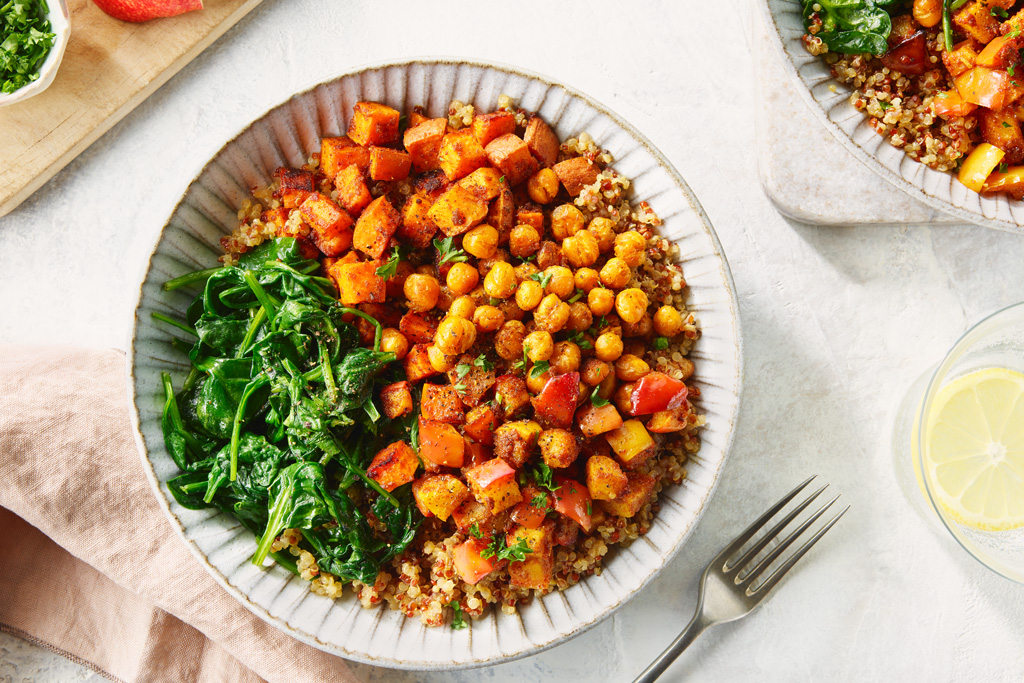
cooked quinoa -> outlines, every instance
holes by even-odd
[[[531,597],[573,585],[588,575],[600,574],[606,557],[618,545],[627,545],[646,533],[659,509],[658,496],[666,487],[680,485],[686,477],[685,462],[701,448],[699,432],[706,420],[692,405],[701,392],[691,382],[695,365],[686,357],[700,334],[699,323],[687,308],[687,287],[677,246],[659,235],[660,218],[646,202],[630,203],[630,181],[613,170],[613,157],[584,131],[563,142],[558,150],[558,161],[584,157],[599,169],[595,179],[571,198],[561,188],[559,198],[544,208],[545,226],[551,219],[550,208],[567,204],[582,214],[584,225],[603,218],[616,236],[631,232],[641,237],[642,253],[622,289],[642,291],[653,312],[665,306],[679,313],[679,328],[671,337],[659,337],[652,328],[651,314],[631,327],[623,322],[623,354],[634,354],[651,371],[687,384],[689,402],[673,413],[683,418],[683,428],[652,435],[657,449],[631,472],[652,478],[654,486],[633,516],[609,515],[597,499],[588,511],[592,525],[589,533],[560,513],[558,537],[565,543],[553,546],[551,582],[546,588],[517,586],[511,561],[497,560],[492,571],[473,583],[463,580],[456,567],[456,549],[474,537],[473,529],[460,528],[451,520],[427,515],[411,545],[382,569],[371,586],[354,580],[349,584],[363,606],[371,609],[383,603],[433,627],[451,620],[454,606],[473,619],[481,618],[491,604],[510,614]],[[266,240],[283,236],[318,245],[318,234],[294,199],[288,200],[279,177],[267,186],[255,189],[238,211],[239,227],[222,240],[224,264],[237,264],[238,257]],[[345,582],[319,568],[299,529],[287,529],[276,538],[271,551],[288,551],[295,559],[296,569],[314,593],[337,599],[343,595]],[[862,68],[862,84],[872,99],[864,108],[895,99],[899,83],[874,81],[870,67],[850,60],[834,62],[848,80],[856,80],[855,68]],[[388,197],[399,206],[424,190],[422,174],[400,180],[366,183],[372,198]],[[434,250],[418,248],[403,256],[411,265],[401,274],[432,273],[442,280]],[[472,105],[454,101],[444,114],[449,131],[465,130],[480,114]],[[302,168],[315,177],[315,191],[341,204],[338,189],[320,171],[321,156],[315,153]],[[515,115],[515,132],[522,136],[532,116],[503,94],[498,100],[498,109]],[[497,372],[515,372],[516,361],[493,357],[493,340],[482,332],[469,355],[490,344],[488,355],[498,366]],[[583,460],[596,453],[611,453],[601,436],[585,441],[574,471],[579,479]],[[530,258],[515,258],[520,285],[539,271]],[[493,514],[492,528],[510,530],[512,507]],[[456,296],[442,286],[438,310],[451,306]],[[386,315],[379,303],[358,306],[371,315]],[[399,315],[412,305],[398,296],[391,304]],[[617,253],[604,249],[594,265],[595,270]],[[331,267],[339,258],[323,258],[327,277],[335,277]],[[369,511],[369,502],[356,495],[354,501],[362,511]],[[459,471],[427,464],[427,472],[450,471],[457,476]],[[514,296],[499,307],[503,312],[516,305]],[[501,258],[512,260],[506,243]],[[912,130],[894,122],[893,130]],[[619,395],[609,398],[622,409]],[[584,349],[582,361],[595,353]],[[539,329],[530,319],[528,329]],[[521,318],[531,314],[517,309]],[[585,342],[593,349],[594,339]]]

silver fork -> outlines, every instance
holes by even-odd
[[[650,683],[656,680],[681,653],[708,627],[736,620],[750,613],[768,594],[795,564],[848,510],[848,506],[836,514],[794,552],[765,579],[755,586],[754,584],[777,559],[835,503],[839,495],[832,498],[796,528],[756,564],[752,563],[774,539],[828,487],[826,483],[800,503],[740,557],[734,561],[729,561],[777,514],[792,501],[815,479],[816,474],[801,484],[772,507],[727,546],[707,567],[703,573],[695,614],[692,620],[673,642],[633,683]]]

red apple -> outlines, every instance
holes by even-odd
[[[93,0],[96,5],[107,14],[117,19],[130,22],[142,22],[157,18],[170,17],[203,8],[202,0]]]

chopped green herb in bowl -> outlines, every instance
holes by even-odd
[[[54,0],[50,3],[45,0],[0,0],[0,107],[22,100],[46,89],[55,77],[69,34],[68,12],[64,0]]]

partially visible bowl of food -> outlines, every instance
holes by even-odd
[[[20,102],[45,90],[55,78],[70,36],[70,17],[66,0],[33,0],[21,3],[10,3],[0,6],[0,26],[3,30],[0,40],[0,107]]]
[[[562,85],[509,68],[437,59],[368,68],[319,85],[270,111],[225,146],[193,181],[159,237],[143,279],[128,364],[139,444],[148,475],[175,528],[215,579],[255,614],[310,644],[345,657],[387,666],[427,669],[478,666],[532,654],[583,631],[624,603],[665,565],[690,534],[715,488],[734,434],[741,380],[741,345],[732,277],[713,230],[695,198],[667,160],[632,127],[589,98]]]
[[[1024,68],[1020,56],[1024,23],[1024,4],[1012,0],[857,0],[840,4],[813,0],[763,0],[770,35],[784,53],[786,67],[802,84],[800,91],[816,115],[851,153],[887,180],[918,199],[966,221],[1018,233],[1024,224],[1024,145],[1020,114],[1024,99]]]

